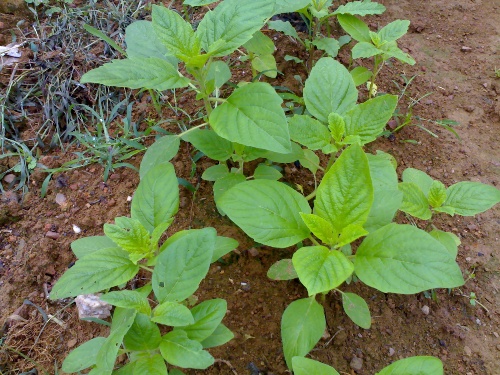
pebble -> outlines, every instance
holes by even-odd
[[[6,175],[5,175],[3,179],[5,183],[9,184],[13,182],[14,181],[16,176],[13,174],[8,174]]]
[[[251,248],[249,248],[248,251],[249,255],[253,257],[257,257],[259,254],[259,253],[258,249],[257,249],[253,247]]]
[[[362,369],[363,365],[363,360],[360,358],[356,356],[354,356],[350,362],[350,366],[353,370],[358,371]]]
[[[499,350],[500,352],[500,344],[496,346],[497,350]]]
[[[493,332],[493,335],[497,338],[499,338],[499,334],[497,332]]]
[[[471,47],[463,46],[461,48],[462,53],[463,52],[469,52],[473,49]]]
[[[421,308],[421,309],[424,314],[427,315],[430,313],[430,309],[429,306],[425,305]]]
[[[63,207],[67,205],[67,203],[65,195],[61,193],[57,193],[59,194],[56,194],[55,201],[57,204]]]
[[[472,350],[467,346],[464,347],[464,352],[466,356],[471,356],[472,354]]]
[[[395,350],[393,348],[389,348],[389,356],[391,357],[395,354]]]
[[[54,240],[58,239],[60,236],[60,234],[56,232],[50,231],[48,231],[45,236]]]

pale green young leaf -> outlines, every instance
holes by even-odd
[[[356,86],[362,85],[363,84],[367,82],[372,76],[372,72],[366,68],[361,66],[359,66],[350,71],[351,76],[352,76]]]
[[[429,195],[429,192],[434,180],[430,176],[424,172],[420,170],[412,168],[408,168],[403,171],[402,176],[402,182],[414,183],[417,185],[426,197]]]
[[[221,87],[230,80],[232,75],[229,67],[226,62],[218,60],[210,63],[208,71],[206,77],[207,82],[213,81],[213,85],[217,88]]]
[[[345,135],[346,131],[345,121],[343,117],[336,113],[330,113],[328,116],[328,127],[330,131],[331,137],[337,142],[341,142]]]
[[[429,207],[429,203],[427,199],[424,194],[416,184],[411,182],[403,182],[398,185],[399,190],[403,193],[403,201],[401,205],[400,210],[410,215],[423,220],[428,220],[432,217],[432,213]]]
[[[385,52],[375,47],[372,43],[366,42],[358,42],[353,48],[351,52],[352,53],[352,57],[353,59],[364,58],[370,58],[370,57],[383,54]]]
[[[96,337],[84,343],[69,353],[62,363],[62,370],[67,373],[75,373],[94,365],[96,362],[97,354],[102,346],[107,339],[103,337]]]
[[[119,248],[105,248],[97,251],[78,260],[75,265],[66,271],[53,288],[49,296],[53,300],[85,294],[90,294],[119,285],[128,281],[136,275],[139,269],[139,266],[131,262],[127,252]]]
[[[354,323],[362,328],[367,329],[371,328],[371,317],[369,309],[367,304],[365,300],[361,297],[354,293],[342,293],[342,298],[343,308],[346,313],[349,317]]]
[[[136,291],[128,290],[123,290],[119,291],[115,291],[109,292],[101,296],[100,299],[114,306],[125,308],[132,308],[136,310],[140,313],[146,314],[150,314],[151,310],[149,303],[146,297],[140,293]]]
[[[336,39],[332,38],[322,38],[318,39],[314,39],[313,41],[313,45],[317,47],[320,50],[324,51],[331,57],[336,57],[340,48],[340,44],[339,43]]]
[[[219,204],[219,200],[229,189],[238,184],[245,182],[246,180],[245,176],[241,174],[237,173],[231,173],[226,176],[222,178],[216,180],[213,187],[214,195],[214,201],[216,202],[218,209],[220,209]]]
[[[289,153],[291,149],[289,132],[284,112],[281,107],[282,100],[273,88],[268,83],[254,82],[243,86],[235,90],[228,99],[211,113],[209,121],[215,132],[220,136],[230,141],[239,143],[243,145],[259,148],[281,153]]]
[[[177,302],[182,301],[195,292],[208,271],[214,249],[216,236],[216,231],[212,228],[205,228],[189,232],[180,238],[162,251],[158,257],[156,266],[154,269],[152,279],[153,289],[156,297],[162,303],[166,301]]]
[[[415,357],[412,357],[399,360],[386,367],[374,375],[400,375],[404,374],[413,375],[443,375],[443,364],[438,358],[427,356],[419,356]]]
[[[352,15],[346,14],[338,14],[337,18],[342,28],[354,39],[359,42],[364,42],[371,43],[370,31],[367,25],[362,21],[356,17]]]
[[[318,150],[330,144],[331,140],[331,136],[326,126],[317,120],[307,115],[295,115],[292,117],[288,118],[288,123],[291,139],[305,146],[311,150]]]
[[[273,41],[267,36],[260,31],[256,31],[253,35],[251,39],[246,42],[243,46],[248,51],[258,55],[271,55],[275,52],[275,47]]]
[[[289,21],[276,20],[274,21],[269,21],[268,24],[269,29],[281,32],[287,36],[295,38],[300,40],[300,38],[296,30],[291,24]]]
[[[283,177],[281,173],[275,168],[268,166],[264,164],[259,164],[255,170],[254,173],[254,178],[257,179],[278,180],[282,178]]]
[[[433,229],[429,234],[434,238],[440,242],[449,252],[453,257],[455,259],[458,253],[458,247],[461,243],[459,237],[454,234],[450,232],[440,231],[442,230]]]
[[[337,61],[329,57],[324,57],[319,60],[312,69],[310,74],[305,83],[304,92],[304,100],[308,111],[319,120],[324,123],[327,123],[329,114],[335,112],[342,115],[354,106],[358,98],[358,92],[352,77],[347,69]]]
[[[353,145],[345,150],[326,174],[318,187],[314,208],[314,213],[329,221],[333,226],[336,232],[339,233],[346,227],[353,224],[362,226],[366,221],[373,202],[373,189],[367,157],[359,146]]]
[[[150,235],[147,229],[137,220],[126,217],[117,217],[115,220],[115,224],[104,224],[104,233],[110,238],[119,246],[131,255],[131,259],[134,263],[150,254],[151,250],[151,242]]]
[[[169,220],[165,222],[158,225],[153,231],[151,235],[151,245],[154,252],[158,247],[158,243],[160,239],[163,234],[170,226],[174,220],[174,218],[170,218]]]
[[[462,216],[473,216],[483,212],[491,208],[500,202],[500,190],[493,186],[484,184],[477,182],[471,182],[465,181],[454,184],[447,189],[447,198],[443,205],[453,208],[455,213]]]
[[[395,20],[382,28],[378,33],[379,36],[382,41],[389,42],[395,41],[400,38],[407,33],[411,21],[405,20]]]
[[[134,59],[135,58],[145,58],[154,57],[166,60],[176,68],[178,61],[158,38],[152,24],[150,21],[141,20],[132,23],[126,28],[125,37],[127,57]]]
[[[323,246],[310,246],[301,248],[295,252],[292,259],[294,268],[296,271],[301,282],[307,289],[309,296],[314,296],[315,294],[327,292],[337,287],[345,281],[352,273],[354,269],[353,263],[340,251],[330,250]]]
[[[234,250],[238,247],[239,243],[232,238],[221,236],[217,236],[216,238],[213,255],[212,256],[211,263],[214,263],[225,255]]]
[[[233,339],[234,335],[225,325],[221,323],[216,328],[211,334],[211,335],[202,341],[201,342],[204,349],[215,347],[223,345]]]
[[[382,14],[386,10],[385,6],[376,2],[366,1],[353,1],[343,5],[339,6],[333,14],[336,15],[340,14],[357,15],[364,16],[369,15]]]
[[[272,78],[276,78],[278,73],[276,61],[272,54],[267,54],[265,55],[258,55],[253,58],[252,63],[252,67],[258,72],[262,72],[266,76]]]
[[[311,171],[315,175],[320,166],[320,160],[318,156],[317,156],[315,152],[309,149],[304,149],[303,151],[304,155],[303,157],[299,159],[299,163],[304,167]]]
[[[138,220],[151,233],[159,225],[168,221],[177,212],[179,204],[179,194],[178,183],[174,168],[171,163],[162,163],[151,168],[142,178],[132,200],[131,211],[131,218]]]
[[[338,241],[335,247],[339,248],[353,242],[359,238],[367,235],[368,231],[361,226],[356,224],[352,224],[343,228],[337,241]]]
[[[314,297],[309,298],[300,299],[293,302],[287,307],[282,316],[281,325],[281,334],[282,338],[284,355],[288,368],[292,369],[292,358],[296,356],[305,356],[313,349],[324,333],[326,326],[326,322],[323,307],[315,301]]]
[[[160,347],[160,351],[162,356],[168,363],[182,368],[201,369],[205,369],[214,363],[214,358],[207,352],[203,350],[202,344],[197,341],[189,339],[185,331],[179,330],[175,330],[164,335]]]
[[[339,375],[339,373],[332,367],[312,359],[307,358],[299,356],[292,357],[292,367],[294,375]]]
[[[434,180],[429,191],[428,197],[428,201],[430,205],[434,208],[439,207],[445,202],[447,195],[446,188],[443,183],[437,180]]]
[[[382,41],[378,33],[371,31],[370,30],[370,35],[372,42],[375,46],[380,46],[382,43]]]
[[[228,168],[226,164],[220,163],[222,164],[215,165],[208,168],[203,172],[202,177],[205,181],[215,181],[226,176],[230,173]]]
[[[384,55],[384,59],[388,59],[389,57],[393,57],[401,61],[410,65],[414,65],[416,63],[414,59],[407,53],[403,52],[397,45],[397,42],[393,41],[395,42],[388,42],[380,46],[380,50],[383,51]]]
[[[255,180],[238,184],[227,191],[217,202],[220,207],[229,217],[234,222],[248,235],[256,241],[273,247],[284,248],[295,244],[309,236],[309,231],[300,216],[300,212],[310,213],[310,206],[306,199],[300,194],[291,188],[277,181],[263,180]]]
[[[329,144],[327,145],[321,149],[322,153],[326,154],[326,155],[330,154],[335,153],[339,150],[338,149],[335,145],[331,144]]]
[[[156,350],[160,344],[161,340],[161,335],[159,327],[151,321],[149,314],[138,313],[135,318],[134,322],[123,338],[123,343],[128,350],[135,350],[139,351],[144,350]]]
[[[333,226],[330,222],[319,216],[314,214],[300,213],[302,219],[312,233],[319,239],[324,243],[329,245],[336,244],[338,235]]]
[[[177,327],[178,326],[186,326],[194,323],[194,319],[192,314],[190,310],[185,306],[179,303],[166,301],[158,305],[153,311],[152,321],[158,323],[169,326]]]
[[[267,275],[270,279],[275,280],[289,280],[293,279],[298,278],[298,276],[293,266],[292,259],[282,259],[273,264],[269,269]]]
[[[189,339],[201,342],[210,336],[220,324],[227,311],[227,302],[222,299],[213,299],[202,302],[191,309],[192,316],[194,317],[194,323],[181,328],[187,335]]]
[[[181,75],[173,65],[167,61],[156,57],[151,57],[147,58],[131,58],[120,60],[114,60],[88,72],[83,75],[80,81],[82,83],[96,83],[111,86],[124,87],[134,89],[152,89],[160,91],[188,86],[189,79]]]
[[[170,161],[178,152],[180,144],[180,138],[176,135],[167,135],[162,137],[149,146],[145,153],[141,162],[140,168],[139,172],[141,179],[145,176],[148,171],[159,164],[165,163]]]
[[[305,7],[310,4],[311,0],[276,0],[275,5],[274,14],[287,13],[289,13],[297,11]]]
[[[461,271],[454,259],[443,245],[426,232],[411,225],[400,225],[392,223],[368,235],[357,250],[354,264],[356,274],[361,281],[370,286],[385,293],[414,294],[425,290],[437,288],[453,288],[463,285],[464,281]]]
[[[201,48],[201,43],[192,28],[191,24],[187,22],[176,12],[163,6],[153,5],[152,10],[152,23],[158,39],[164,44],[171,53],[182,61],[186,61],[200,54]]]
[[[358,135],[362,144],[365,144],[373,141],[380,135],[396,109],[398,97],[394,95],[383,95],[370,99],[363,103],[356,106],[346,113],[344,117],[347,136],[352,135]]]
[[[203,129],[196,129],[183,136],[183,140],[191,143],[191,144],[210,158],[219,161],[226,161],[233,155],[234,150],[231,142],[219,136],[213,130]]]
[[[153,354],[150,356],[145,356],[138,359],[135,363],[134,370],[134,374],[162,375],[168,375],[167,368],[164,360],[160,354]]]
[[[73,252],[77,258],[81,258],[92,253],[102,249],[116,247],[116,244],[109,238],[105,236],[91,236],[82,238],[76,240],[71,243],[71,248]]]
[[[260,30],[264,25],[266,20],[272,16],[274,5],[274,1],[262,0],[255,0],[248,2],[242,2],[239,0],[225,0],[216,7],[215,10],[207,12],[203,19],[199,24],[197,29],[196,34],[201,40],[202,48],[207,52],[214,56],[219,57],[228,55],[248,41],[256,31]]]
[[[443,206],[434,208],[435,213],[436,212],[439,212],[446,213],[451,216],[454,216],[455,214],[456,213],[454,208],[450,206]]]

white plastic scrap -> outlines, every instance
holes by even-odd
[[[72,225],[74,233],[78,234],[81,233],[81,228],[80,228],[76,225],[74,224]]]
[[[100,299],[100,294],[88,294],[86,295],[80,295],[74,300],[77,306],[80,319],[87,318],[95,318],[104,319],[110,316],[110,312],[113,307]]]

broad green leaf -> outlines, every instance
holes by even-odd
[[[243,145],[255,147],[281,153],[287,153],[291,151],[289,131],[284,112],[281,106],[282,100],[276,92],[269,84],[261,82],[253,82],[245,85],[235,90],[225,102],[213,110],[209,120],[212,127],[218,135],[230,141],[239,143]]]
[[[176,12],[163,6],[153,5],[152,10],[152,23],[158,39],[163,43],[172,54],[181,60],[186,62],[191,58],[200,54],[201,48],[201,43],[195,34],[191,25],[187,22]]]
[[[226,82],[230,80],[232,75],[229,66],[223,61],[218,60],[210,63],[206,78],[206,81],[209,82],[213,80],[215,88],[219,88],[223,86]]]
[[[410,25],[410,21],[406,20],[395,20],[382,28],[378,33],[381,40],[388,42],[395,41],[400,38],[407,33],[409,25]]]
[[[275,168],[268,166],[264,164],[259,164],[255,170],[254,173],[254,178],[257,179],[278,180],[283,177],[281,173]]]
[[[168,333],[164,336],[160,345],[160,351],[163,358],[170,364],[183,368],[200,369],[204,369],[210,366],[214,363],[214,358],[207,352],[203,350],[202,344],[197,341],[189,339],[185,331],[179,330],[175,330]]]
[[[432,213],[429,207],[429,203],[423,192],[420,189],[415,183],[405,182],[401,182],[398,187],[403,194],[403,201],[400,210],[413,216],[423,220],[428,220],[432,217]]]
[[[338,235],[333,226],[330,222],[319,216],[314,214],[300,213],[302,219],[312,233],[319,239],[324,243],[329,245],[336,244]]]
[[[144,374],[151,375],[168,375],[167,368],[164,360],[160,354],[153,354],[150,356],[142,357],[135,362],[134,371],[134,375]]]
[[[458,247],[461,243],[460,239],[455,234],[435,229],[433,229],[429,234],[434,238],[440,242],[449,252],[453,257],[455,259],[458,253]]]
[[[439,358],[422,356],[417,356],[403,359],[395,362],[383,369],[375,375],[423,375],[443,375],[443,365]]]
[[[220,324],[227,311],[227,302],[222,299],[213,299],[202,302],[191,309],[192,316],[194,317],[194,323],[181,328],[187,335],[189,339],[201,342],[210,336]]]
[[[159,224],[153,231],[151,235],[151,245],[154,252],[158,247],[158,241],[159,243],[161,237],[165,231],[169,228],[172,223],[174,219],[172,218],[171,218],[167,221]]]
[[[358,135],[362,143],[365,144],[373,141],[380,135],[396,109],[398,97],[394,95],[384,95],[376,97],[356,106],[345,114],[344,118],[346,129],[346,135]]]
[[[332,38],[323,38],[319,39],[314,39],[313,41],[313,45],[317,47],[320,50],[324,51],[331,57],[336,57],[340,48],[340,44],[339,43],[336,39]]]
[[[289,36],[300,40],[300,38],[296,30],[291,24],[289,21],[286,21],[276,20],[274,21],[269,21],[268,24],[269,29],[274,30],[279,32],[283,32],[286,36]]]
[[[207,156],[212,159],[220,161],[226,161],[233,155],[234,150],[231,142],[219,136],[212,130],[205,130],[197,129],[190,132],[183,136],[183,140],[191,143],[195,147]]]
[[[137,263],[141,259],[148,256],[151,251],[151,241],[149,233],[145,227],[137,220],[126,217],[117,217],[115,220],[115,224],[104,224],[104,231],[107,237],[111,238],[116,244],[129,253],[130,258],[133,263]]]
[[[169,375],[185,375],[185,373],[177,369],[172,369],[169,371]]]
[[[261,180],[243,182],[231,188],[218,200],[218,204],[229,217],[234,222],[248,235],[256,241],[273,247],[284,248],[295,244],[309,236],[309,231],[301,217],[299,212],[310,213],[310,206],[306,199],[300,194],[289,187],[277,181]]]
[[[338,14],[337,18],[342,28],[354,39],[359,42],[364,42],[371,43],[370,31],[367,25],[362,21],[356,17],[352,15],[346,14]]]
[[[245,43],[243,47],[247,49],[248,51],[258,55],[271,55],[275,52],[275,47],[273,41],[268,37],[260,31],[258,31],[253,34],[252,38]]]
[[[341,142],[344,137],[345,137],[346,129],[345,122],[344,118],[336,113],[332,113],[328,115],[328,127],[330,131],[331,137],[337,142]]]
[[[226,176],[217,180],[213,186],[214,194],[214,199],[217,204],[218,209],[219,207],[219,200],[229,189],[238,184],[245,182],[246,180],[245,176],[241,174],[237,173],[231,173]]]
[[[215,165],[208,168],[204,171],[201,178],[207,181],[215,181],[226,176],[230,173],[226,164],[220,163],[222,164]]]
[[[383,54],[385,52],[375,47],[372,43],[366,42],[359,42],[353,47],[352,52],[352,57],[353,59],[364,58],[370,58],[370,57]]]
[[[380,46],[380,50],[382,50],[384,54],[384,59],[388,59],[389,57],[393,57],[397,59],[410,65],[414,65],[415,61],[409,54],[404,52],[397,46],[397,42],[393,41],[395,42],[387,42],[384,44]]]
[[[183,4],[186,5],[192,6],[192,7],[208,5],[216,2],[220,0],[184,0]]]
[[[190,310],[184,305],[174,302],[167,301],[158,305],[153,311],[153,316],[151,320],[154,322],[166,325],[175,327],[180,326],[186,326],[194,323],[194,319],[192,314]]]
[[[145,176],[148,171],[159,164],[165,163],[170,161],[174,156],[176,156],[179,149],[180,143],[180,138],[175,135],[167,135],[162,137],[149,146],[142,159],[139,172],[141,179]]]
[[[62,366],[62,370],[67,373],[75,373],[94,365],[96,362],[97,354],[105,341],[107,339],[103,337],[96,337],[84,343],[69,353],[63,362]]]
[[[190,232],[173,243],[162,251],[158,257],[156,266],[153,271],[152,282],[155,295],[161,303],[166,301],[177,302],[182,301],[195,292],[208,271],[214,248],[216,236],[216,231],[212,228],[205,228]]]
[[[125,33],[125,41],[127,46],[126,50],[128,58],[145,58],[154,57],[166,60],[175,67],[177,63],[177,60],[158,38],[151,22],[142,20],[134,22],[127,27]]]
[[[234,335],[225,325],[221,323],[216,328],[212,334],[201,342],[204,349],[210,348],[223,345],[233,339]]]
[[[149,314],[145,315],[145,314],[138,313],[135,318],[134,322],[124,337],[123,340],[125,347],[129,350],[156,350],[160,344],[161,340],[161,334],[158,326],[150,320]]]
[[[179,204],[179,192],[177,179],[173,165],[169,163],[162,163],[150,169],[142,178],[132,200],[131,211],[132,218],[139,220],[144,227],[151,233],[159,225],[167,221],[177,212]]]
[[[343,228],[338,239],[338,241],[335,247],[339,248],[353,242],[359,238],[368,234],[368,232],[361,226],[356,224],[352,224]]]
[[[80,81],[82,83],[94,83],[103,84],[109,86],[125,87],[133,89],[152,89],[160,91],[188,86],[189,79],[181,75],[173,65],[167,61],[156,57],[150,57],[148,58],[131,58],[120,60],[114,60],[88,72],[83,75]]]
[[[292,117],[288,118],[288,123],[291,139],[305,146],[311,150],[318,150],[330,144],[331,140],[331,136],[326,126],[321,123],[317,120],[307,115],[295,115]]]
[[[366,1],[353,1],[343,5],[339,6],[333,14],[336,15],[341,14],[358,15],[363,16],[367,15],[382,14],[386,10],[385,6],[376,2]]]
[[[267,275],[270,279],[277,280],[289,280],[293,279],[298,278],[298,276],[293,266],[292,259],[282,259],[273,264],[269,269]]]
[[[437,180],[434,180],[429,191],[428,197],[428,201],[430,205],[434,208],[439,207],[445,202],[447,195],[446,187],[445,187],[443,183]]]
[[[354,82],[349,72],[343,65],[329,57],[324,57],[319,60],[312,69],[308,79],[306,80],[303,94],[307,110],[314,116],[323,123],[327,123],[329,114],[335,112],[342,115],[354,106],[358,97],[358,93]]]
[[[309,0],[276,0],[275,5],[274,14],[287,13],[291,13],[299,10],[309,5],[311,1]]]
[[[437,288],[453,288],[463,285],[464,281],[461,271],[454,259],[442,244],[427,233],[411,225],[400,225],[392,223],[368,235],[357,250],[354,264],[356,274],[362,282],[385,293],[414,294],[425,290]]]
[[[446,213],[451,216],[454,216],[455,214],[456,213],[454,208],[450,206],[443,206],[434,208],[435,213],[436,212],[439,212]]]
[[[269,151],[261,150],[264,152],[258,157],[262,157],[274,162],[279,163],[291,163],[303,157],[303,151],[301,147],[295,142],[291,142],[291,147],[292,151],[286,154]]]
[[[367,82],[372,76],[372,72],[366,68],[361,66],[359,66],[350,71],[350,73],[352,76],[356,86],[362,85],[363,84]]]
[[[98,292],[126,282],[133,278],[139,270],[139,266],[131,262],[127,252],[119,248],[109,248],[99,250],[78,260],[75,265],[66,271],[53,288],[49,296],[53,300]]]
[[[314,207],[314,213],[329,221],[333,226],[337,233],[343,232],[341,230],[349,225],[358,225],[362,226],[366,221],[373,202],[373,189],[367,157],[359,146],[353,145],[345,150],[326,174],[318,187]]]
[[[233,160],[248,162],[261,158],[265,158],[266,154],[272,152],[269,151],[236,143],[233,143],[235,150],[236,156],[233,156]],[[280,155],[285,155],[283,154],[277,154]]]
[[[211,261],[211,263],[215,262],[221,258],[225,255],[237,248],[239,244],[238,241],[235,240],[231,238],[222,236],[217,236],[216,238],[214,250]]]
[[[81,258],[87,255],[102,249],[116,247],[116,244],[112,240],[105,236],[91,236],[82,238],[76,240],[71,243],[71,248],[73,252],[77,258]]]
[[[454,184],[447,189],[447,198],[443,205],[451,207],[456,214],[464,216],[473,216],[489,209],[500,202],[500,190],[495,187],[477,182],[469,182],[465,181]]]
[[[344,254],[339,251],[329,249],[323,246],[310,246],[301,248],[295,252],[292,259],[294,268],[298,275],[299,279],[308,291],[309,297],[319,293],[325,293],[337,287],[341,284],[352,274],[354,267],[352,263]]]
[[[266,76],[272,78],[276,78],[278,72],[277,67],[276,60],[272,54],[265,55],[258,55],[253,58],[252,63],[252,67],[258,72],[262,72]]]
[[[402,176],[402,182],[415,183],[419,187],[426,197],[429,195],[429,192],[434,180],[430,176],[424,172],[420,170],[412,168],[408,168],[403,171]]]
[[[305,149],[303,150],[304,156],[298,160],[301,165],[309,170],[315,175],[317,171],[320,167],[320,161],[319,157],[314,153],[316,152],[309,150],[311,149]]]
[[[299,356],[292,357],[292,367],[294,375],[339,375],[339,373],[332,367],[317,361],[303,357]]]
[[[113,291],[102,295],[100,299],[114,306],[125,308],[131,308],[136,310],[140,313],[146,314],[150,314],[151,310],[149,303],[146,297],[141,294],[140,292],[131,290],[122,290],[120,291]]]
[[[371,328],[371,317],[369,309],[367,304],[365,300],[361,297],[356,294],[352,293],[342,293],[342,298],[343,308],[346,313],[349,317],[354,323],[362,328],[367,329]]]
[[[252,38],[254,33],[262,28],[268,18],[272,16],[274,5],[274,1],[262,0],[255,0],[248,2],[242,2],[239,0],[225,0],[216,7],[214,11],[208,11],[198,26],[196,34],[200,38],[203,49],[214,56],[220,57],[228,55]]]
[[[323,307],[315,301],[314,297],[294,301],[287,307],[283,314],[281,322],[281,331],[284,353],[287,366],[292,369],[292,358],[296,356],[305,356],[313,349],[324,333],[326,326],[326,322]]]

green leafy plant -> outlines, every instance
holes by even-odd
[[[173,217],[178,210],[179,194],[174,168],[170,163],[163,163],[152,168],[143,175],[132,202],[131,217],[117,217],[114,224],[104,224],[104,236],[93,236],[74,241],[71,246],[78,260],[55,284],[50,294],[51,300],[102,292],[101,299],[116,307],[108,337],[97,337],[83,344],[68,355],[62,366],[63,372],[72,373],[91,367],[91,373],[102,374],[117,374],[150,373],[167,374],[167,364],[183,368],[204,369],[213,364],[215,359],[204,349],[224,344],[234,336],[221,322],[226,312],[226,302],[221,299],[206,300],[190,309],[188,301],[208,272],[210,264],[237,247],[238,242],[230,238],[218,236],[213,228],[194,229],[177,232],[171,236],[160,246],[160,238],[173,221]],[[113,287],[125,285],[141,271],[149,273],[151,281],[138,289],[133,290],[125,289],[109,291]],[[128,358],[128,363],[115,371],[116,357],[124,353]],[[178,370],[168,370],[168,374],[183,373]],[[166,334],[163,325],[173,328]]]

